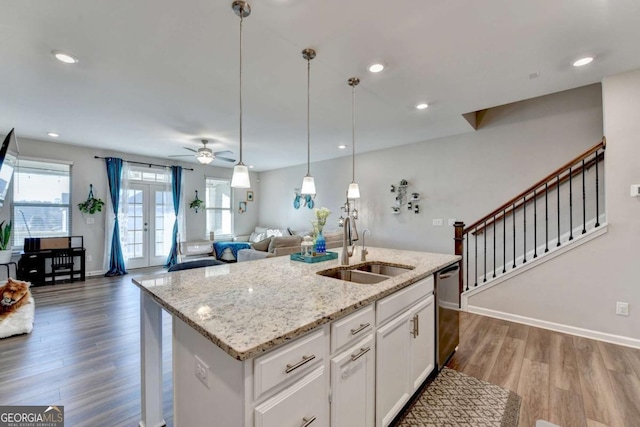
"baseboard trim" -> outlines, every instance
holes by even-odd
[[[555,331],[615,344],[633,348],[640,349],[640,339],[611,334],[548,321],[537,319],[475,306],[467,306],[467,311],[471,313],[482,315],[499,319]]]

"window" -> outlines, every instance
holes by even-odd
[[[231,206],[231,191],[230,180],[211,178],[206,178],[206,192],[205,196],[206,210],[206,235],[208,236],[211,231],[217,236],[224,235],[229,236],[233,236],[233,216]]]
[[[22,247],[26,237],[62,237],[70,235],[71,225],[71,204],[70,195],[71,173],[71,165],[44,161],[26,160],[20,159],[16,168],[13,183],[13,198],[11,214],[13,225],[13,246]]]

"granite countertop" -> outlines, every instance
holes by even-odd
[[[410,265],[416,268],[376,284],[359,284],[317,275],[317,271],[340,267],[340,259],[309,264],[292,260],[287,256],[180,271],[131,279],[134,283],[171,314],[181,319],[237,360],[245,360],[256,356],[278,345],[291,340],[325,323],[335,320],[436,272],[461,258],[455,255],[376,248],[370,247],[366,262],[377,261],[387,264]],[[361,264],[359,246],[350,261],[351,266]],[[341,249],[331,250],[340,253]]]

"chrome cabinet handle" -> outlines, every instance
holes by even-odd
[[[303,422],[305,423],[300,426],[302,427],[306,427],[308,426],[316,420],[316,417],[314,416],[310,416],[312,417],[303,417]]]
[[[416,332],[416,336],[419,336],[419,314],[416,314],[415,317],[414,328],[415,326]]]
[[[370,326],[370,323],[362,323],[358,328],[352,329],[351,330],[351,334],[354,335],[358,334],[360,332]]]
[[[355,361],[371,350],[371,348],[369,347],[365,347],[361,348],[359,353],[351,355],[351,360],[354,361]]]
[[[312,360],[316,358],[316,356],[312,354],[311,356],[303,356],[302,360],[292,365],[287,363],[285,373],[289,373],[302,366]]]
[[[410,333],[415,339],[419,334],[418,317],[417,313],[416,316],[415,314],[411,320],[412,324],[413,322],[413,327]]]

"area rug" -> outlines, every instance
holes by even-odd
[[[452,427],[457,426],[490,427],[517,427],[521,400],[517,394],[501,387],[466,375],[452,369],[444,368],[438,375],[414,400],[397,419],[394,426],[399,427],[413,426],[428,427]]]

